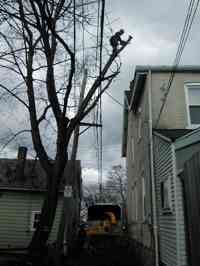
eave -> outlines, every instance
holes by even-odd
[[[131,82],[130,87],[130,88],[132,92],[131,102],[130,103],[129,110],[132,110],[135,114],[136,112],[138,107],[143,93],[144,91],[144,87],[147,75],[147,72],[136,72],[134,80]]]
[[[128,126],[128,114],[130,102],[131,92],[129,91],[124,91],[124,100],[123,117],[123,124],[122,141],[122,157],[126,157],[127,142]]]

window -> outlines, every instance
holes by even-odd
[[[35,231],[38,225],[40,218],[41,214],[40,211],[32,211],[31,220],[30,229],[31,231]]]
[[[171,186],[170,175],[167,179],[162,182],[161,183],[161,206],[164,212],[165,211],[171,211],[172,207],[171,192]]]
[[[196,127],[200,126],[200,83],[191,83],[186,85],[186,97],[187,109],[188,117],[189,127]]]

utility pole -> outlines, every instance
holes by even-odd
[[[79,133],[80,129],[80,125],[79,125],[75,128],[74,133],[73,144],[72,149],[71,160],[76,160],[77,151],[78,149]],[[84,71],[84,73],[81,89],[79,100],[78,109],[79,112],[79,110],[84,98],[85,90],[87,82],[87,80],[88,72],[86,68]]]
[[[71,215],[65,217],[68,219],[68,223],[65,223],[69,225],[70,230],[67,231],[70,232],[70,233],[68,241],[73,245],[77,237],[78,228],[80,220],[80,212],[82,185],[81,175],[77,175],[76,172],[76,159],[78,148],[79,138],[80,128],[80,124],[77,126],[74,131],[74,135],[72,148],[71,159],[72,165],[71,174],[73,178],[73,183],[72,188],[74,197],[74,201],[73,205],[74,205]],[[85,90],[87,82],[87,79],[88,73],[87,69],[84,69],[84,74],[79,99],[78,110],[78,112],[80,108],[84,98]]]

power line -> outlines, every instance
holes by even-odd
[[[98,55],[99,39],[99,35],[100,19],[100,1],[102,0],[98,0],[98,5],[97,20],[97,24],[96,41],[96,70],[98,67]],[[96,138],[96,149],[97,163],[98,173],[100,176],[100,159],[99,142],[99,129],[97,128],[95,128]],[[95,117],[94,118],[95,121],[94,122],[98,123],[99,113],[99,102],[97,105],[96,112],[94,114]]]
[[[105,93],[115,102],[123,108],[124,108],[123,104],[121,103],[109,93],[106,91]]]
[[[97,38],[96,43],[96,69],[97,67],[98,58],[98,54],[99,40],[99,28],[100,24],[99,26],[100,16],[100,0],[98,0],[98,4],[97,19],[97,25],[96,40]]]
[[[105,10],[105,0],[102,0],[101,14],[100,27],[100,59],[99,72],[100,80],[101,82],[102,70],[102,61],[103,43],[104,26]],[[102,193],[102,170],[103,154],[103,150],[102,145],[103,147],[102,140],[103,131],[102,127],[98,130],[100,130],[100,169],[99,184],[100,196]],[[99,104],[100,110],[100,124],[102,124],[102,97],[100,96]],[[102,85],[100,82],[99,90],[99,94],[101,94],[102,90]]]
[[[74,40],[73,46],[74,44],[73,48],[74,52],[73,50],[74,54],[74,104],[75,106],[77,105],[76,100],[76,0],[73,0],[73,6],[74,4],[73,9],[73,42]],[[75,112],[76,112],[76,108],[75,107]]]
[[[172,85],[177,67],[179,65],[183,51],[187,42],[192,25],[197,11],[199,3],[200,0],[197,0],[196,4],[194,7],[195,1],[196,0],[191,0],[188,7],[187,12],[187,13],[184,24],[180,39],[177,51],[176,56],[173,63],[172,69],[168,82],[162,105],[161,106],[157,121],[156,122],[156,128],[157,128],[165,105]]]
[[[82,55],[83,59],[82,60],[83,68],[85,68],[85,32],[84,25],[85,13],[84,4],[84,0],[82,0],[82,22],[81,20],[82,24],[82,44],[83,48]]]

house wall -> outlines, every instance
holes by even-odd
[[[188,82],[200,82],[200,73],[176,73],[172,84],[170,90],[166,103],[161,116],[159,124],[159,128],[166,129],[171,128],[169,129],[178,128],[187,128],[188,126],[187,110],[186,106],[185,91],[184,84]],[[155,126],[161,106],[163,97],[165,92],[164,87],[166,88],[168,83],[170,73],[161,73],[163,72],[158,73],[152,72],[152,102],[153,122],[153,126]]]
[[[129,229],[131,237],[140,245],[142,250],[141,252],[144,265],[146,264],[144,260],[150,262],[149,256],[153,257],[152,253],[153,247],[151,225],[151,199],[150,195],[151,187],[150,177],[149,140],[149,96],[148,91],[149,81],[147,78],[145,85],[144,95],[141,100],[139,109],[137,109],[141,111],[133,114],[133,110],[129,112],[128,125],[127,153],[127,163],[128,185],[128,217]],[[142,179],[144,179],[145,187],[145,192],[143,190]],[[140,122],[141,124],[141,130],[139,134],[139,132]],[[144,192],[145,194],[145,201],[143,196]],[[143,252],[144,248],[147,252]],[[145,214],[144,211],[144,204],[145,206]]]
[[[25,247],[28,245],[33,233],[30,229],[31,217],[32,211],[40,211],[43,198],[41,193],[16,192],[12,191],[0,191],[0,248]],[[56,239],[56,236],[59,222],[59,218],[61,214],[62,205],[62,201],[63,200],[59,199],[57,208],[56,215],[52,231],[49,240],[50,242]]]
[[[159,137],[154,136],[154,167],[156,183],[157,214],[158,220],[159,236],[160,258],[161,262],[168,266],[174,265],[183,266],[187,265],[186,248],[185,232],[183,199],[182,190],[182,185],[180,179],[176,175],[176,171],[174,171],[175,164],[174,157],[175,153],[173,149],[173,144]],[[169,177],[170,177],[171,206],[171,211],[167,212],[163,210],[161,202],[161,183]]]
[[[150,132],[149,125],[155,128],[158,116],[163,100],[170,74],[165,72],[149,72],[146,79],[144,91],[138,109],[142,110],[140,114],[129,110],[128,123],[127,150],[126,156],[127,162],[128,188],[128,197],[127,201],[128,207],[128,218],[130,234],[132,238],[139,242],[144,248],[152,249],[153,245],[152,234],[152,222],[151,189],[150,146]],[[159,122],[158,128],[167,129],[172,129],[187,128],[188,126],[187,110],[184,85],[188,82],[200,82],[200,73],[192,73],[186,72],[184,73],[176,73],[166,103]],[[173,233],[176,231],[175,223],[178,218],[175,216],[182,217],[182,204],[180,200],[176,208],[180,208],[180,212],[170,215],[163,215],[159,216],[159,223],[161,222],[162,229],[163,257],[168,264],[166,265],[177,265],[169,262],[176,261],[176,234]],[[142,179],[144,176],[146,192],[145,199],[146,208],[145,215],[143,215]],[[181,185],[178,180],[174,183],[172,183],[172,192],[176,186],[177,188],[177,197],[181,197]],[[139,118],[142,120],[141,139],[138,139]],[[183,262],[185,261],[184,252],[179,249],[179,261],[181,264],[180,254],[183,254]],[[172,240],[172,244],[169,240],[169,246],[166,246],[166,252],[164,252],[164,247],[168,242],[168,235]],[[182,232],[178,234],[178,240],[180,238],[180,242],[183,243],[183,237]],[[171,162],[166,161],[166,167],[172,167]],[[137,200],[134,192],[137,185]],[[150,114],[152,110],[152,121],[150,121]],[[162,172],[164,178],[167,172]],[[168,155],[171,156],[171,148]],[[134,147],[134,156],[133,153],[133,145]],[[175,195],[175,191],[171,194]]]

